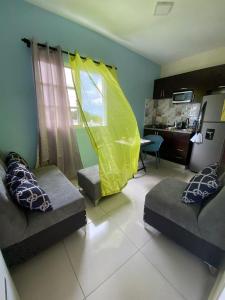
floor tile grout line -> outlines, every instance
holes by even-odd
[[[141,250],[143,246],[148,242],[149,242],[150,238],[144,243],[144,245],[140,246],[140,247],[135,244],[135,242],[133,242],[133,241],[121,227],[118,223],[116,224],[122,232],[133,245],[139,250]]]
[[[82,299],[85,300],[86,298],[86,297],[83,289],[76,273],[74,268],[70,257],[65,244],[65,240],[61,241],[63,242],[64,250],[65,248],[66,255],[72,268],[74,274],[76,278],[82,292],[84,298]]]
[[[137,250],[139,250],[149,241],[150,237],[144,244],[144,245],[140,246],[140,247],[135,244],[131,238],[130,240],[130,238],[126,233],[121,227],[120,224],[115,221],[111,221],[115,227],[119,227],[118,228],[126,237],[133,245]],[[93,222],[91,221],[86,225],[88,225]],[[109,214],[104,215],[107,216],[109,216]]]
[[[126,238],[136,249],[137,250],[139,250],[139,246],[138,248],[137,246],[127,235],[122,229],[118,223],[117,222],[111,221],[114,226],[118,228],[119,232],[120,230],[121,232]]]
[[[113,271],[113,273],[106,277],[95,289],[88,294],[86,295],[86,299],[87,298],[97,290],[107,281],[115,274],[125,265],[139,252],[141,251],[139,249],[135,249],[137,250],[130,256],[118,267]]]
[[[144,226],[144,230],[148,232],[146,233],[149,233],[150,237],[148,241],[146,241],[140,248],[141,253],[142,251],[142,250],[147,244],[148,243],[152,240],[152,236],[154,233],[149,230],[149,229],[145,227],[145,224]],[[145,223],[143,219],[144,225]],[[154,229],[153,226],[152,228]],[[148,226],[150,226],[149,224]]]
[[[105,212],[105,216],[107,216],[111,214],[123,206],[125,207],[124,204],[122,204],[117,207],[107,212]],[[132,211],[133,209],[129,207],[128,209]],[[134,203],[136,202],[132,201],[130,202]]]
[[[97,207],[105,214],[107,214],[102,208],[100,205],[98,206]]]
[[[134,245],[137,250],[141,250],[139,248],[130,238],[123,230],[119,225],[117,225],[121,231],[130,242]]]
[[[149,240],[144,243],[140,248],[140,251],[142,251],[142,250],[147,244],[147,243],[151,241],[152,237],[150,236]]]
[[[112,222],[114,226],[118,227],[118,228],[135,247],[136,248],[139,250],[150,240],[150,238],[146,241],[145,241],[143,245],[140,246],[140,247],[135,244],[131,238],[130,240],[130,238],[126,233],[121,227],[120,224],[115,221],[110,221]],[[110,212],[106,214],[105,215],[105,216],[100,217],[96,220],[102,219],[100,218],[108,216],[110,217]],[[92,223],[93,223],[92,219],[87,225],[91,224]],[[143,228],[144,230],[144,227]]]
[[[119,228],[129,241],[139,250],[149,241],[150,237],[144,244],[144,245],[140,246],[140,247],[135,244],[126,233],[121,227],[121,225],[117,222],[112,220],[112,222],[114,225],[119,227]],[[102,209],[100,210],[103,210],[104,214],[105,215],[98,218],[96,219],[98,220],[104,217],[111,217],[110,214],[111,214],[116,210],[122,206],[124,205],[122,203],[121,205],[114,209],[108,212],[106,212]],[[87,225],[91,223],[93,223],[92,219]],[[131,211],[133,210],[129,208]],[[139,219],[137,220],[141,220],[143,219]],[[143,229],[144,231],[144,227],[143,225]]]
[[[115,221],[111,220],[111,221],[115,227],[119,227],[118,228],[122,233],[123,234],[124,234],[128,241],[129,240],[138,251],[139,249],[140,251],[141,247],[138,247],[130,238],[126,233],[121,227],[119,223]],[[108,213],[104,216],[110,217],[110,215],[109,215],[110,213]]]
[[[112,274],[111,274],[100,283],[91,293],[86,295],[84,292],[84,291],[76,273],[71,260],[65,244],[63,239],[63,241],[62,241],[68,258],[71,265],[76,278],[78,282],[83,294],[85,298],[82,300],[84,300],[88,297],[95,291],[107,280],[115,273],[125,264],[136,254],[141,250],[128,238],[128,237],[118,225],[113,222],[112,222],[115,227],[117,227],[117,228],[125,237],[134,247],[135,248],[135,252],[126,260],[120,266],[116,268]],[[91,222],[90,223],[86,225],[86,226],[90,224]]]
[[[115,208],[108,212],[106,212],[106,215],[112,214],[114,212],[123,206],[124,206],[124,209],[126,205],[127,205],[129,204],[123,205],[125,204],[121,204],[121,205],[116,208]],[[133,209],[129,207],[126,208],[130,210],[133,211]],[[131,203],[134,203],[132,200]]]
[[[125,232],[124,230],[120,228],[122,231],[126,236],[136,247],[139,251],[142,249],[143,245],[141,246],[137,246],[130,238]],[[145,242],[144,241],[144,246],[148,241],[149,243],[150,238]]]
[[[119,205],[118,207],[111,209],[113,210],[108,211],[108,212],[104,210],[101,206],[101,202],[99,205],[99,208],[100,206],[102,210],[103,210],[106,215],[114,211],[115,210],[119,209],[120,208],[124,205],[124,203]]]
[[[164,275],[160,269],[159,271],[159,268],[149,260],[149,258],[145,255],[141,249],[139,250],[140,252],[151,265],[155,268],[168,283],[173,289],[177,291],[180,296],[185,300],[189,300],[185,297],[187,296],[184,296],[182,292],[179,290],[178,289],[165,275],[165,273]]]
[[[112,221],[114,225],[118,226],[119,228],[122,232],[135,247],[140,250],[140,248],[141,250],[148,241],[149,243],[150,237],[149,238],[145,243],[144,241],[144,244],[139,247],[140,246],[138,246],[134,243],[123,229],[119,223],[115,221]],[[110,215],[113,211],[112,209],[112,211],[106,214],[106,216],[111,217]],[[143,223],[143,230],[145,230],[146,231],[144,227],[144,221]],[[138,219],[139,221],[143,221],[143,219]]]
[[[127,261],[131,258],[137,253],[140,252],[147,260],[161,275],[168,283],[174,290],[176,290],[179,295],[185,300],[187,300],[187,299],[165,276],[150,260],[146,257],[142,251],[146,244],[150,242],[151,240],[151,236],[146,242],[145,240],[144,244],[139,247],[130,239],[126,232],[122,229],[121,225],[117,222],[112,220],[112,222],[124,235],[134,246],[137,250]],[[108,211],[106,209],[102,208],[101,204],[98,206],[101,211],[104,215],[103,218],[106,217],[110,217],[113,213],[114,212],[124,206],[124,203]],[[116,270],[99,285],[96,289],[86,296],[85,295],[85,300],[87,296],[88,297],[96,290],[107,280],[117,272],[117,270]],[[128,262],[124,262],[118,269],[119,270],[123,265],[127,263]],[[135,201],[131,201],[131,203],[135,203]],[[99,218],[97,218],[97,220],[101,219],[101,217]],[[89,224],[94,222],[92,221]],[[139,179],[139,176],[138,178],[135,179]],[[147,194],[147,189],[146,192]]]
[[[96,206],[92,205],[94,204],[90,205],[89,203],[90,207],[89,205],[88,209],[93,209],[97,208],[100,209],[103,214],[107,214],[101,207],[100,205]],[[91,199],[90,201],[87,197],[86,200],[91,202]]]

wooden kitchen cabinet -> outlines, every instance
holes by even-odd
[[[204,95],[208,94],[212,90],[216,89],[217,87],[225,85],[225,65],[216,66],[185,73],[158,79],[155,80],[154,85],[153,99],[159,99],[172,98],[173,92],[185,90],[194,90],[194,102],[201,102]]]
[[[153,99],[161,99],[172,98],[172,94],[175,90],[173,78],[169,77],[165,78],[163,78],[155,80],[154,83]]]
[[[165,87],[164,85],[164,81],[165,81],[163,77],[162,79],[158,79],[154,81],[154,86],[153,99],[163,99],[167,97],[164,97],[164,93],[163,92]]]
[[[173,134],[173,143],[172,152],[170,149],[172,160],[172,161],[177,162],[182,164],[187,165],[189,164],[189,160],[190,156],[189,153],[191,149],[192,143],[190,142],[191,134],[177,133]]]
[[[145,127],[144,132],[144,136],[149,135],[153,135],[157,134],[162,136],[164,140],[164,141],[161,146],[160,151],[160,157],[167,160],[182,164],[187,166],[189,163],[190,156],[192,144],[190,141],[190,139],[192,135],[191,133],[187,133],[174,131],[163,130],[151,129],[146,129]]]

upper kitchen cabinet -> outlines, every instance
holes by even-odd
[[[163,78],[155,80],[154,87],[153,99],[159,99],[172,98],[173,92],[185,90],[194,90],[194,102],[201,102],[204,95],[210,93],[210,91],[215,89],[220,86],[225,86],[225,65],[216,66],[207,68],[185,73]]]
[[[154,88],[153,95],[153,99],[162,99],[166,98],[163,93],[164,89],[165,88],[164,83],[166,84],[166,79],[168,78],[161,78],[163,79],[158,79],[154,81]]]
[[[154,86],[153,99],[160,99],[171,98],[175,87],[174,88],[174,83],[175,81],[173,79],[174,76],[170,77],[168,77],[155,80],[154,82]]]

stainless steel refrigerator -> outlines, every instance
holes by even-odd
[[[203,141],[201,144],[193,144],[189,167],[193,172],[198,172],[202,169],[208,165],[212,163],[219,162],[222,152],[225,140],[225,122],[221,120],[223,110],[225,107],[225,94],[216,94],[214,95],[204,96],[203,101],[200,112],[199,117],[198,129],[202,133]]]

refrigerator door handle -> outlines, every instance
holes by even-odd
[[[206,112],[207,101],[205,101],[202,106],[199,113],[198,121],[197,132],[201,132],[204,118],[205,110]]]

